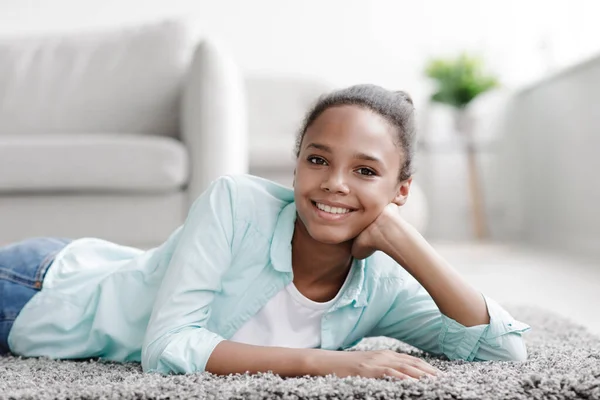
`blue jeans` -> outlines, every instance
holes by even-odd
[[[7,341],[10,330],[16,317],[26,304],[42,287],[44,277],[56,254],[72,241],[71,239],[46,237],[28,239],[0,248],[0,354],[8,353],[9,349]]]

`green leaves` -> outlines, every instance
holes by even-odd
[[[498,81],[494,76],[485,74],[483,70],[483,63],[480,58],[464,53],[453,59],[433,59],[426,65],[425,74],[437,82],[437,92],[431,96],[431,100],[437,102],[447,104],[459,108],[463,108],[479,95],[489,90],[498,86]]]

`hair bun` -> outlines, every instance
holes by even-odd
[[[402,90],[398,90],[393,93],[395,93],[401,95],[404,99],[412,105],[414,105],[413,101],[410,95],[406,92]]]

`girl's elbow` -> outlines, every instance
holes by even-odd
[[[476,354],[474,361],[497,361],[520,362],[526,361],[528,358],[528,352],[524,341],[520,335],[516,335],[513,337],[505,337],[501,346],[481,346]]]
[[[510,352],[510,357],[511,357],[510,361],[523,362],[527,360],[528,358],[528,354],[526,346],[522,341],[522,346]]]
[[[519,336],[514,338],[510,341],[508,346],[503,349],[501,356],[499,360],[504,361],[523,362],[528,359],[528,355],[527,348],[523,339]]]

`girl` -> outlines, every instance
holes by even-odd
[[[0,249],[0,349],[19,355],[71,359],[96,357],[123,362],[141,361],[143,370],[168,374],[207,371],[218,374],[272,371],[282,376],[321,375],[414,378],[434,375],[439,371],[418,358],[389,351],[340,352],[368,336],[394,337],[431,353],[446,355],[449,359],[478,360],[526,360],[527,354],[521,334],[530,327],[517,321],[492,300],[475,291],[399,214],[398,208],[405,203],[410,191],[414,141],[413,103],[407,94],[361,84],[323,96],[308,114],[299,133],[293,190],[253,176],[228,176],[217,179],[193,204],[185,221],[161,246],[145,251],[92,238],[75,239],[33,238]]]

